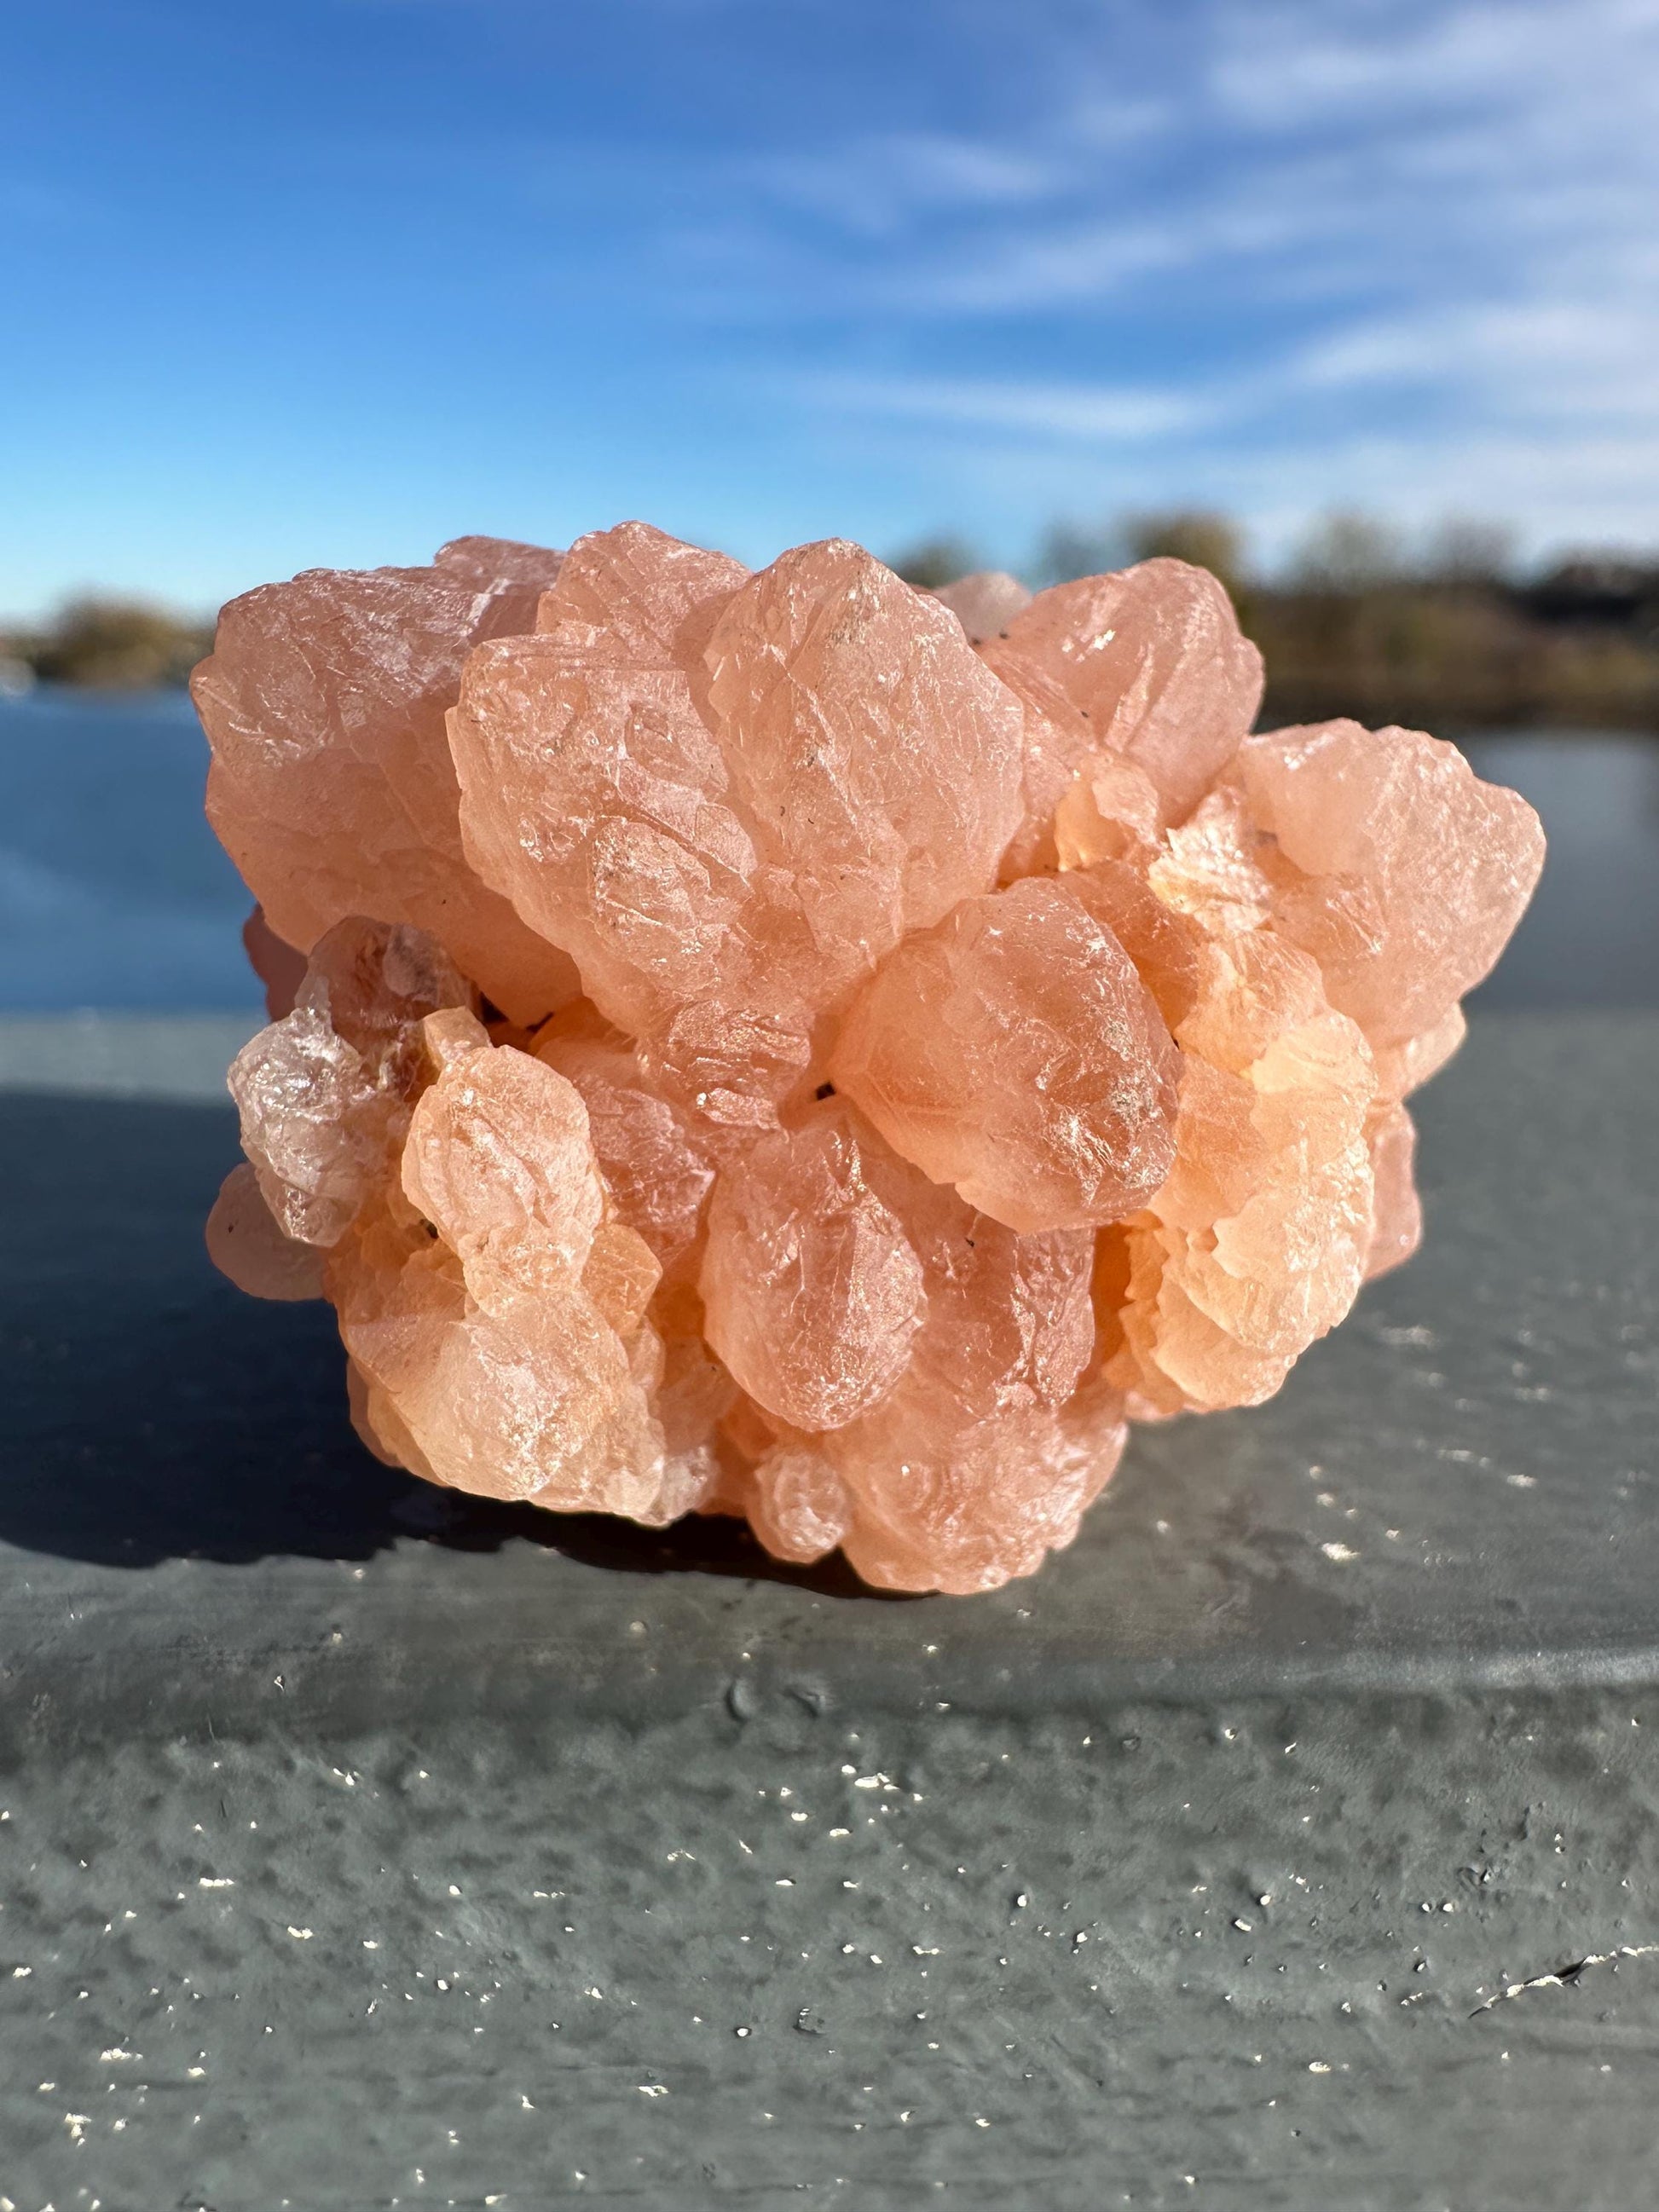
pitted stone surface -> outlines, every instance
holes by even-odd
[[[1528,2212],[1630,2212],[1651,2172],[1651,2092],[1638,2053],[1659,2028],[1659,1956],[1642,1900],[1659,1878],[1659,1692],[1244,1701],[1200,1711],[1154,1701],[989,1721],[938,1712],[902,1721],[744,1695],[677,1720],[502,1733],[455,1723],[394,1735],[194,1735],[61,1753],[9,1778],[0,2140],[13,2203],[240,2204],[290,2200],[326,2209],[459,2198],[695,2212],[848,2197],[892,2212],[932,2198],[984,2212],[1014,2202],[1096,2212],[1104,2175],[1134,2203],[1296,2209],[1502,2201]]]

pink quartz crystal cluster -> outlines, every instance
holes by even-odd
[[[1030,594],[1004,576],[921,593],[850,543],[801,546],[760,572],[630,523],[556,553],[476,538],[445,546],[428,568],[308,574],[232,602],[193,690],[213,747],[208,811],[259,902],[246,936],[275,1017],[230,1071],[248,1161],[228,1178],[207,1230],[218,1265],[255,1294],[331,1300],[348,1354],[352,1418],[373,1451],[439,1484],[562,1510],[598,1509],[659,1527],[692,1511],[743,1514],[773,1554],[806,1562],[838,1547],[871,1584],[969,1593],[1026,1573],[1069,1540],[1121,1455],[1127,1420],[1259,1403],[1420,1232],[1406,1097],[1457,1048],[1460,997],[1493,965],[1538,877],[1543,840],[1531,810],[1431,736],[1340,721],[1252,736],[1262,673],[1218,582],[1169,559]]]

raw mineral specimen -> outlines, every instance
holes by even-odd
[[[194,688],[213,750],[208,811],[258,901],[245,936],[274,1017],[230,1071],[246,1148],[207,1224],[215,1261],[256,1296],[331,1300],[346,1346],[351,1417],[372,1451],[436,1483],[559,1510],[601,1509],[657,1528],[691,1511],[741,1514],[778,1558],[806,1563],[836,1549],[873,1585],[971,1593],[1029,1572],[1073,1536],[1138,1419],[1258,1403],[1421,1233],[1407,1095],[1457,1049],[1462,994],[1490,969],[1528,900],[1544,853],[1532,811],[1423,733],[1338,723],[1253,735],[1261,666],[1212,577],[1169,559],[1038,593],[989,574],[924,594],[840,540],[796,548],[761,572],[629,523],[557,553],[482,538],[456,540],[426,568],[306,574],[231,603]]]

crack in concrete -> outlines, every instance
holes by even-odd
[[[1589,1968],[1603,1966],[1616,1966],[1620,1961],[1659,1954],[1659,1942],[1637,1946],[1621,1945],[1604,1954],[1589,1954],[1560,1969],[1510,1984],[1476,2007],[1468,2016],[1474,2019],[1504,2002],[1517,1998],[1534,1989],[1574,1986]]]

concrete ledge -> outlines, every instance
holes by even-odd
[[[1,2191],[18,2204],[482,2203],[1006,2205],[1631,2208],[1645,2200],[1656,2133],[1640,2053],[1659,2028],[1656,1401],[1659,1400],[1659,1017],[1489,1016],[1421,1103],[1430,1243],[1258,1412],[1145,1431],[1079,1543],[1034,1581],[983,1601],[874,1599],[842,1573],[781,1571],[719,1523],[657,1536],[459,1502],[379,1468],[349,1436],[328,1315],[244,1302],[207,1268],[198,1225],[235,1140],[224,1106],[100,1096],[71,1040],[58,1093],[0,1097],[5,1150],[0,1469]],[[118,1061],[166,1080],[173,1042],[131,1029]],[[0,1068],[38,1055],[32,1023],[0,1030]]]

